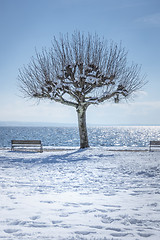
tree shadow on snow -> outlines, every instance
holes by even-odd
[[[72,162],[76,161],[74,162],[80,161],[91,160],[91,158],[85,155],[81,156],[82,155],[76,155],[78,154],[86,151],[89,149],[79,149],[77,150],[72,152],[68,152],[64,154],[55,154],[48,156],[45,158],[40,159],[40,163],[63,163]]]
[[[22,151],[17,151],[15,155],[0,157],[0,162],[20,163],[29,163],[36,164],[63,163],[71,162],[86,161],[93,160],[93,158],[97,157],[97,159],[100,159],[101,157],[106,158],[114,156],[114,154],[107,154],[109,155],[99,154],[96,155],[92,154],[86,154],[84,153],[91,149],[78,149],[74,151],[70,151],[66,153],[56,154],[56,152],[52,154],[44,156],[43,153],[40,153],[37,157],[36,153],[38,152]],[[9,153],[12,153],[10,150]],[[23,156],[24,154],[24,158]]]
[[[78,150],[65,153],[66,154],[57,154],[53,152],[54,153],[49,155],[44,156],[43,153],[40,153],[38,157],[37,154],[36,156],[37,152],[27,151],[19,151],[11,152],[13,151],[8,151],[8,153],[15,153],[7,156],[0,156],[0,163],[4,162],[7,163],[31,163],[38,164],[57,163],[62,163],[76,161],[89,160],[91,159],[86,156],[80,156],[76,154],[86,151],[88,149],[78,149]]]

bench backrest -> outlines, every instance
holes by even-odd
[[[150,145],[160,145],[160,141],[150,141]]]
[[[36,145],[40,144],[39,145],[41,144],[41,140],[11,140],[11,143],[14,144],[38,144]]]

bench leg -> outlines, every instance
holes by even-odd
[[[40,151],[42,154],[43,150],[42,146],[41,145]]]

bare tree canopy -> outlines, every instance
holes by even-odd
[[[100,38],[97,34],[93,35],[90,34],[86,35],[77,31],[72,34],[71,38],[67,35],[61,35],[58,40],[54,37],[51,48],[49,50],[43,49],[41,53],[36,52],[36,56],[31,58],[31,62],[20,70],[19,73],[20,86],[25,96],[29,97],[42,99],[47,98],[76,108],[78,114],[78,118],[80,138],[80,148],[89,147],[86,124],[86,109],[92,104],[98,104],[108,100],[112,100],[117,103],[121,100],[129,98],[144,85],[144,79],[141,75],[141,67],[138,65],[133,63],[128,66],[127,57],[127,52],[122,45],[113,42],[108,42]]]

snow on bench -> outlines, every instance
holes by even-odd
[[[27,148],[31,150],[35,150],[35,147],[37,150],[37,148],[41,151],[39,152],[43,152],[43,148],[42,145],[41,140],[11,140],[11,150],[21,150],[25,149],[26,150]]]
[[[150,141],[150,144],[149,151],[151,151],[151,148],[154,147],[160,147],[160,141]]]

